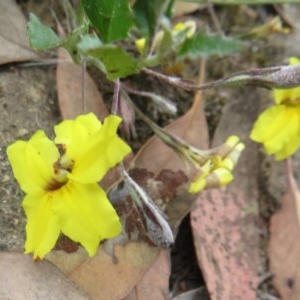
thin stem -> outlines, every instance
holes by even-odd
[[[118,111],[119,102],[120,88],[120,80],[118,79],[114,81],[114,85],[113,100],[112,104],[111,113],[114,115],[116,115]]]
[[[223,80],[218,80],[213,82],[200,85],[198,85],[192,82],[191,83],[183,80],[181,78],[175,77],[171,77],[157,72],[147,68],[142,68],[142,72],[154,77],[155,77],[166,82],[171,85],[186,90],[191,91],[208,89],[209,88],[218,86],[222,84]]]
[[[82,63],[82,106],[83,104],[82,109],[83,113],[86,113],[87,111],[87,106],[85,94],[85,83],[86,79],[85,81],[86,69],[86,60],[87,59],[83,58]]]
[[[211,17],[215,27],[217,31],[220,35],[223,35],[223,32],[219,21],[216,14],[212,3],[207,3],[207,8]]]
[[[143,68],[142,72],[162,80],[167,83],[176,87],[191,91],[204,90],[204,89],[221,87],[230,87],[253,86],[261,87],[271,89],[275,88],[280,89],[292,88],[300,86],[300,63],[295,65],[283,66],[256,69],[235,73],[229,76],[212,82],[199,85],[194,82],[184,80],[177,77],[170,77],[147,68]]]

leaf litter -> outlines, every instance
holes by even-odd
[[[196,208],[191,215],[195,214],[197,219],[192,217],[192,226],[194,231],[195,241],[195,246],[198,256],[199,262],[205,278],[207,287],[213,300],[215,296],[213,284],[221,285],[221,295],[226,299],[226,297],[234,297],[229,299],[238,299],[243,291],[247,297],[242,299],[253,299],[254,295],[250,290],[251,286],[254,290],[258,285],[257,273],[255,273],[251,267],[257,270],[257,264],[259,247],[257,244],[257,226],[253,223],[257,223],[257,203],[251,203],[250,198],[256,199],[257,195],[258,187],[254,184],[255,172],[260,167],[253,167],[257,162],[257,158],[254,154],[258,151],[250,146],[250,152],[245,157],[244,161],[240,161],[241,169],[241,174],[234,176],[240,178],[239,182],[234,183],[225,191],[213,191],[205,192],[200,196],[201,200],[199,205],[206,205],[200,211]],[[157,291],[166,291],[166,285],[169,275],[168,270],[170,266],[168,257],[163,254],[159,254],[155,247],[150,247],[147,242],[147,237],[144,237],[146,241],[138,243],[132,241],[125,246],[116,246],[115,251],[115,255],[118,259],[118,264],[114,263],[110,256],[105,253],[101,248],[95,260],[87,260],[83,257],[80,258],[79,263],[75,264],[67,271],[72,279],[87,290],[96,299],[108,299],[109,295],[115,295],[115,299],[119,299],[126,296],[132,291],[131,296],[135,293],[143,295],[147,289],[147,278],[151,282]],[[212,251],[212,256],[217,255],[218,259],[213,262],[204,255],[203,245],[197,245],[197,237],[206,238],[205,242],[209,250],[217,250],[216,244],[211,244],[210,236],[202,233],[207,229],[211,232],[212,223],[209,217],[209,209],[215,209],[222,215],[218,218],[214,212],[213,217],[217,219],[220,228],[216,225],[212,225],[216,232],[216,236],[220,235],[224,238],[218,242],[224,249],[228,246],[231,249],[223,254]],[[183,168],[176,163],[177,156],[168,156],[168,150],[161,151],[162,155],[169,158],[153,166],[153,178],[161,180],[164,176],[170,179],[170,175],[178,174],[178,171]],[[176,208],[176,198],[168,210],[168,206],[162,206],[169,218],[172,228],[179,227],[180,214],[189,208],[190,203],[194,201],[191,196],[191,199],[187,199],[188,204],[184,203],[184,207]],[[187,119],[182,118],[182,124],[178,120],[179,126],[173,125],[176,133],[184,131],[188,140],[189,134],[192,134],[191,142],[202,143],[204,142],[199,140],[199,129],[198,134],[188,131],[191,114]],[[96,275],[99,279],[99,282],[105,282],[105,277],[106,273],[111,275],[110,280],[115,282],[116,278],[135,278],[129,282],[118,280],[118,288],[112,288],[109,282],[103,285],[93,286],[91,283]],[[135,163],[137,168],[142,169],[146,167],[151,168],[153,164],[148,161],[155,162],[157,157],[149,156],[144,159],[137,158]],[[226,122],[219,126],[218,133],[219,139],[223,139],[227,135],[233,133]],[[297,286],[293,280],[297,277],[295,274],[290,273],[291,280],[284,281],[289,289],[296,290]],[[154,283],[156,279],[151,276],[160,266],[162,267],[162,274],[164,274],[158,283]],[[220,274],[214,270],[218,268],[225,268],[224,274],[229,271],[229,275],[224,282],[220,281]],[[221,204],[210,208],[208,199],[211,195],[215,196],[216,201]],[[159,171],[163,168],[169,169],[173,171],[160,177]],[[224,223],[232,224],[235,226],[233,232],[226,227],[223,228]],[[248,246],[242,256],[237,247],[237,242],[243,248]],[[287,252],[280,243],[277,248],[281,249],[283,257],[289,254]],[[199,215],[208,227],[203,230],[203,222],[197,223]],[[235,129],[244,124],[244,119],[234,124]],[[159,262],[157,267],[154,263],[159,256],[165,264]],[[224,211],[222,211],[224,206],[229,209],[229,213],[224,217]],[[234,280],[239,279],[240,286],[235,289]],[[242,228],[252,228],[247,232],[238,231]],[[227,238],[232,233],[235,240],[231,241]],[[35,131],[36,125],[29,127],[29,131]],[[294,220],[288,215],[285,220],[285,225],[288,224],[286,220]],[[275,284],[282,295],[284,298],[284,292]],[[233,118],[234,114],[227,114],[228,119]],[[250,237],[242,236],[243,233],[253,235]],[[157,143],[149,153],[157,149]],[[83,279],[88,274],[90,275],[89,279]],[[147,145],[141,150],[146,152]],[[218,136],[214,140],[218,145]],[[298,228],[296,225],[295,235],[296,237]],[[157,180],[153,180],[152,183],[157,184]],[[253,244],[249,247],[249,239]],[[285,267],[285,262],[279,265]],[[148,268],[153,264],[153,270]],[[178,204],[184,202],[179,199]],[[249,265],[251,258],[253,265]],[[203,131],[203,122],[200,127]],[[220,234],[216,231],[222,229]],[[232,255],[229,260],[227,255]],[[274,260],[279,262],[279,257]],[[104,285],[108,290],[103,290]],[[285,206],[283,198],[283,210]],[[275,232],[271,230],[271,235]],[[107,273],[107,269],[112,271]],[[291,195],[287,198],[292,199]],[[282,224],[281,229],[285,228]],[[108,294],[114,292],[115,289],[115,294]],[[225,281],[227,285],[223,286]],[[242,272],[241,276],[238,272]],[[176,215],[176,210],[179,211]]]

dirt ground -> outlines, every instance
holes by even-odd
[[[22,251],[25,237],[25,219],[21,204],[23,195],[12,174],[5,152],[8,145],[18,139],[27,139],[38,129],[44,130],[49,136],[53,135],[53,126],[61,120],[58,105],[55,74],[56,65],[33,66],[29,67],[19,63],[0,66],[0,168],[1,172],[0,185],[0,251],[13,250]],[[263,67],[285,63],[291,55],[300,57],[300,37],[299,30],[294,30],[291,35],[273,35],[254,41],[248,41],[248,46],[241,54],[228,58],[214,58],[207,61],[207,80],[217,79],[233,72],[258,67]],[[173,261],[171,281],[171,287],[180,290],[186,290],[200,286],[203,282],[201,272],[196,265],[196,259],[193,250],[188,219],[183,222],[176,245],[173,251]],[[281,195],[285,184],[281,173],[282,164],[275,165],[262,156],[262,165],[258,179],[261,190],[261,197],[260,210],[262,221],[262,273],[267,271],[267,263],[264,252],[268,237],[268,220],[271,215],[278,207],[277,201],[269,201]],[[234,97],[240,97],[246,94],[230,90],[221,91],[211,90],[204,93],[207,104],[206,112],[212,135],[220,117],[223,106]],[[228,33],[247,29],[247,21],[243,20],[246,8],[242,9],[235,7],[221,8],[217,7],[215,12]],[[34,12],[47,22],[53,24],[49,12],[50,8],[54,9],[58,16],[62,15],[60,6],[53,1],[27,0],[20,3],[26,15],[29,10]],[[171,88],[140,76],[131,78],[138,84],[148,85],[149,90],[161,91],[169,96],[176,92]],[[290,6],[280,7],[286,17],[296,29],[300,27],[300,6]],[[137,125],[138,139],[132,142],[135,150],[151,135],[150,130],[142,126],[139,119]],[[180,97],[176,96],[181,115],[187,109],[192,99],[191,94],[183,91]],[[100,76],[97,81],[105,99],[109,104],[112,94],[111,86]],[[261,99],[261,110],[269,103],[269,92],[258,89],[254,91],[248,89],[246,93],[252,93]],[[272,6],[251,8],[253,13],[260,14],[262,19],[266,19],[267,15],[276,12]],[[164,125],[173,120],[165,116],[159,116],[153,113],[148,114],[160,125]],[[261,288],[274,293],[269,283]],[[191,68],[188,74],[195,75],[194,65],[190,62]],[[154,112],[151,108],[144,106],[145,111]],[[232,15],[232,24],[227,24]],[[269,184],[276,181],[278,184]]]

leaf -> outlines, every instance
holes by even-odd
[[[56,77],[58,96],[58,100],[61,114],[64,119],[72,119],[83,113],[94,112],[101,121],[109,114],[101,95],[96,85],[90,75],[85,70],[85,82],[82,81],[83,71],[82,66],[74,64],[68,52],[62,48],[58,48],[58,63]],[[83,100],[83,95],[84,93],[85,100]]]
[[[154,247],[150,247],[144,243],[141,242],[137,243],[129,243],[124,246],[115,246],[115,255],[119,262],[114,262],[111,256],[104,252],[102,247],[94,257],[87,259],[86,261],[69,273],[70,278],[86,291],[92,299],[102,300],[113,299],[123,299],[132,289],[143,275],[156,259],[160,249]],[[97,283],[95,283],[95,278],[97,279]]]
[[[97,59],[104,65],[107,77],[111,80],[114,80],[118,78],[122,78],[136,73],[140,70],[140,66],[137,60],[134,59],[130,54],[126,53],[124,49],[121,46],[105,45],[98,48],[91,50],[87,51],[87,54],[92,57]]]
[[[174,12],[173,17],[177,17],[182,16],[193,13],[197,10],[202,9],[200,8],[205,8],[205,4],[203,5],[201,5],[197,3],[193,3],[189,1],[176,1],[174,5]]]
[[[299,3],[299,0],[210,0],[210,3],[214,4],[229,5],[237,5],[246,4],[250,5],[265,4],[285,3]],[[206,0],[183,0],[188,2],[203,3],[207,3]]]
[[[38,262],[34,261],[31,256],[17,253],[0,252],[0,266],[1,270],[0,275],[0,299],[29,299],[34,300],[45,299],[49,300],[62,299],[62,294],[64,299],[69,300],[73,299],[84,300],[90,299],[87,295],[64,274],[52,264],[45,260]]]
[[[139,179],[139,185],[146,190],[147,195],[156,195],[156,198],[160,199],[163,205],[167,205],[165,212],[168,216],[168,220],[173,230],[179,225],[181,220],[186,214],[190,208],[191,204],[195,199],[195,196],[188,193],[186,188],[181,188],[185,183],[184,173],[186,170],[184,164],[173,151],[162,142],[158,137],[154,136],[148,141],[138,153],[134,161],[135,169],[137,173],[135,180]],[[201,93],[199,92],[191,108],[185,115],[166,127],[166,130],[186,140],[196,146],[203,147],[208,144],[208,134],[203,105],[201,98]],[[161,290],[165,290],[169,283],[169,275],[166,271],[170,266],[170,261],[165,258],[161,258],[163,260],[156,264],[150,265],[148,271],[139,283],[128,297],[127,300],[140,299],[164,299],[164,294]],[[141,170],[146,170],[153,173],[149,179],[143,178]],[[148,290],[150,286],[152,291]]]
[[[171,124],[165,127],[165,130],[183,139],[194,146],[200,148],[207,148],[209,139],[208,134],[207,125],[204,112],[204,105],[201,99],[202,92],[198,92],[198,96],[190,109],[186,114],[179,118]],[[135,161],[135,165],[140,168],[144,168],[156,174],[158,174],[162,169],[166,169],[174,171],[182,170],[185,171],[185,165],[175,152],[163,143],[158,137],[154,136],[143,146],[136,156]]]
[[[153,36],[157,29],[157,25],[160,21],[161,17],[164,13],[167,7],[169,0],[157,0],[149,1],[141,0],[137,0],[133,7],[133,13],[136,25],[136,26],[145,37],[149,38]]]
[[[165,300],[165,295],[167,295],[169,286],[168,281],[170,274],[170,257],[167,252],[167,250],[161,250],[161,251],[155,262],[152,265],[143,277],[130,293],[124,300],[154,299],[157,300]]]
[[[259,254],[259,238],[257,225],[258,221],[258,191],[257,180],[258,162],[256,145],[250,142],[248,136],[254,120],[257,115],[258,97],[254,92],[247,96],[252,106],[248,106],[241,100],[244,96],[239,90],[239,97],[233,96],[230,102],[225,107],[215,135],[213,144],[217,145],[230,135],[235,134],[239,136],[246,146],[234,171],[234,181],[225,189],[216,189],[201,192],[191,212],[191,222],[194,238],[195,247],[199,263],[202,269],[208,291],[212,300],[220,299],[224,300],[241,299],[255,299],[258,282]]]
[[[300,258],[300,237],[299,217],[300,193],[294,178],[292,174],[289,174],[290,180],[290,185],[288,190],[282,198],[281,205],[281,209],[272,216],[270,229],[269,256],[269,261],[270,271],[274,274],[273,283],[283,300],[295,300],[299,299],[300,289],[300,274],[299,270]]]
[[[28,32],[30,45],[33,49],[38,50],[45,50],[49,49],[54,48],[60,45],[62,41],[61,40],[58,36],[50,27],[43,25],[40,21],[38,17],[31,13],[30,14],[30,20],[28,24]]]
[[[224,56],[230,54],[230,53],[239,51],[243,47],[243,43],[238,40],[230,38],[226,38],[214,35],[208,35],[203,32],[199,32],[191,38],[187,39],[181,46],[178,52],[178,59],[184,59],[188,57],[194,59],[200,57],[206,57],[214,55]]]
[[[29,48],[29,45],[26,30],[26,20],[19,7],[15,1],[7,0],[2,0],[0,3],[0,45],[1,43],[0,52],[0,64],[30,60],[36,59],[40,56]]]
[[[124,0],[83,0],[82,4],[87,15],[91,23],[97,30],[100,34],[101,38],[105,43],[109,43],[118,40],[126,38],[131,27],[133,23],[130,12],[128,1]]]

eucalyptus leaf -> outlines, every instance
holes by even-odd
[[[129,30],[132,26],[133,22],[131,15],[131,11],[127,0],[82,0],[82,4],[84,8],[85,12],[89,19],[92,25],[96,28],[99,33],[102,40],[107,43],[122,39],[127,37]]]
[[[45,50],[57,47],[58,46],[62,43],[61,39],[58,36],[50,27],[45,25],[41,23],[38,17],[31,13],[30,14],[30,19],[28,25],[28,29],[29,41],[31,48],[35,49],[36,50]]]
[[[113,80],[120,78],[126,77],[133,74],[138,73],[141,67],[138,61],[133,58],[132,56],[125,52],[121,46],[108,45],[104,45],[100,47],[89,51],[88,50],[87,54],[92,57],[100,61],[104,65],[106,73],[108,79]]]
[[[203,32],[199,32],[191,38],[185,40],[185,41],[181,46],[178,52],[178,60],[188,57],[193,59],[199,57],[206,57],[214,55],[224,56],[233,52],[240,51],[244,44],[240,41],[232,38],[222,37],[215,35],[208,35]]]

